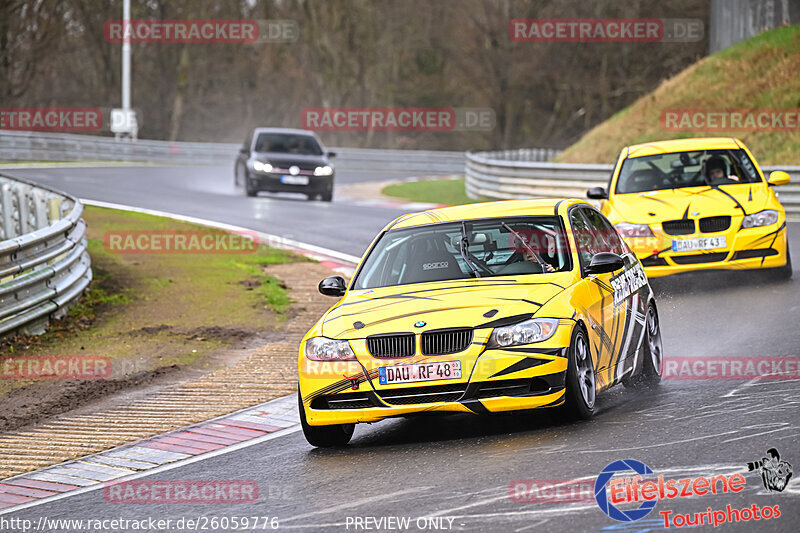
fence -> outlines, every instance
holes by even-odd
[[[76,198],[42,186],[0,174],[0,335],[15,331],[31,334],[39,334],[45,330],[50,319],[62,317],[68,307],[78,300],[92,278],[89,256],[87,252],[86,224],[81,218],[83,206]]]
[[[128,141],[117,141],[110,137],[73,134],[12,131],[0,132],[0,161],[116,161],[164,164],[228,165],[232,168],[241,145],[232,143],[178,142],[146,140]],[[393,150],[350,148],[329,148],[337,154],[334,161],[338,170],[373,171],[393,171],[407,173],[462,173],[465,162],[464,152],[457,151]]]
[[[537,197],[571,197],[586,198],[586,190],[591,187],[607,185],[613,169],[613,165],[551,163],[525,160],[525,150],[506,159],[498,159],[495,154],[508,154],[508,152],[476,152],[466,153],[466,190],[468,195],[473,198],[483,197],[493,199],[513,199]],[[793,181],[789,185],[777,188],[781,203],[785,206],[787,213],[796,218],[800,215],[800,166],[765,166],[761,169],[767,174],[774,170],[783,170],[790,173]]]

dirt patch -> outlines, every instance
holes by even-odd
[[[141,372],[118,379],[78,380],[64,380],[57,384],[35,383],[14,390],[13,395],[4,400],[3,408],[0,412],[0,432],[11,431],[28,425],[37,423],[52,416],[68,412],[84,405],[98,398],[124,390],[149,384],[166,375],[181,371],[177,365]]]

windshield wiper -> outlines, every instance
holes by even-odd
[[[536,260],[542,268],[543,272],[547,272],[547,263],[542,259],[538,253],[531,248],[524,238],[524,237],[514,230],[507,224],[505,222],[501,222],[501,225],[511,233],[515,238],[518,241],[527,249]]]
[[[475,264],[473,264],[470,258],[470,255],[467,249],[468,241],[465,222],[463,220],[461,224],[462,228],[462,236],[459,242],[459,250],[462,257],[469,267],[473,272],[476,277],[481,277],[479,270]]]

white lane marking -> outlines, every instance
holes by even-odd
[[[295,248],[356,265],[361,261],[359,257],[334,250],[259,231],[244,227],[196,217],[137,207],[82,198],[80,201],[86,205],[122,210],[163,217],[197,224],[209,227],[236,232],[251,232],[256,234],[260,240],[278,248]]]
[[[318,515],[325,513],[329,513],[373,503],[390,498],[412,493],[417,493],[423,490],[429,490],[433,487],[414,487],[391,493],[378,495],[326,508],[322,510],[307,513],[287,518],[281,518],[280,521],[282,523]]]
[[[298,425],[293,427],[285,429],[223,448],[164,465],[145,471],[115,479],[115,483],[125,482],[163,472],[222,455],[290,434],[298,431],[302,428]],[[0,516],[6,514],[53,502],[81,494],[101,489],[105,486],[105,483],[96,483],[91,485],[65,493],[33,501],[0,511]]]
[[[782,427],[775,429],[758,433],[747,435],[741,437],[733,438],[722,441],[722,443],[727,443],[747,439],[758,436],[764,435],[796,428],[793,427],[786,424],[785,427]]]
[[[731,431],[704,436],[680,440],[640,446],[635,447],[600,450],[573,450],[573,453],[612,453],[624,451],[636,451],[649,448],[655,448],[664,446],[668,446],[701,440],[714,439],[726,435],[736,434],[740,432],[737,430],[735,431]]]

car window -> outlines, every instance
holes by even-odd
[[[615,253],[619,255],[623,254],[622,242],[616,231],[610,223],[602,214],[595,210],[586,208],[580,210],[590,227],[590,230],[594,232],[594,239],[598,241],[597,246],[601,251]]]
[[[252,150],[256,152],[262,152],[279,153],[301,155],[312,155],[317,156],[322,155],[323,152],[319,144],[314,137],[308,135],[296,134],[268,133],[259,133]]]
[[[597,251],[597,247],[595,246],[591,228],[588,222],[582,215],[582,209],[573,209],[570,214],[570,223],[576,245],[580,263],[583,268],[589,265],[592,259]]]
[[[424,282],[519,274],[534,274],[571,270],[570,253],[560,217],[551,216],[502,218],[486,219],[421,226],[389,231],[384,234],[366,258],[354,284],[354,288],[362,289]],[[462,256],[460,243],[466,234],[467,242]]]
[[[752,162],[744,150],[707,150],[678,152],[628,158],[623,162],[615,190],[617,194],[635,193],[648,191],[712,185],[720,186],[744,183],[756,183],[761,181]],[[713,174],[716,169],[719,174]]]

